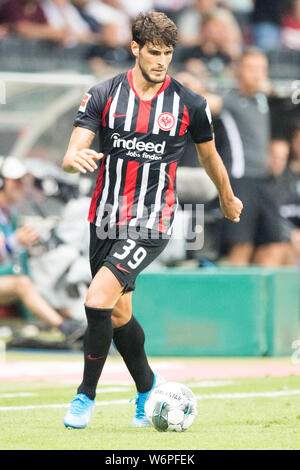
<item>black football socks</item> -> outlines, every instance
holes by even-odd
[[[82,393],[92,400],[95,398],[97,385],[111,345],[113,335],[113,331],[111,317],[112,309],[92,308],[86,306],[87,328],[84,337],[84,365],[83,380],[76,393]]]
[[[149,365],[144,347],[145,339],[145,335],[141,326],[134,316],[132,316],[129,322],[122,326],[113,330],[113,340],[116,347],[123,359],[129,371],[135,382],[138,392],[143,393],[147,392],[153,387],[154,375]]]

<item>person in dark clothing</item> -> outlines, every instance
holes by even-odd
[[[216,134],[217,147],[224,159],[224,163],[230,175],[233,188],[244,202],[243,218],[238,226],[230,227],[224,220],[223,235],[223,246],[227,254],[226,261],[233,265],[245,266],[251,263],[267,266],[282,266],[285,249],[285,241],[282,237],[281,225],[278,202],[271,193],[268,184],[269,173],[268,166],[268,158],[270,135],[270,121],[268,101],[263,89],[267,82],[268,66],[267,59],[261,51],[255,48],[250,48],[244,54],[237,65],[238,88],[232,90],[223,97],[223,110],[220,116],[224,127],[223,141],[219,141],[222,133]]]
[[[288,0],[255,0],[254,10],[252,18],[253,26],[253,36],[255,45],[265,51],[274,49],[280,45],[281,41],[280,37],[281,29],[281,20],[283,12],[287,9],[289,2]]]

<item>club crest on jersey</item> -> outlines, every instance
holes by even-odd
[[[85,112],[86,108],[88,102],[91,97],[91,94],[87,93],[84,96],[79,108],[79,111],[84,112]]]
[[[162,129],[164,131],[168,131],[172,129],[174,127],[176,120],[175,122],[175,118],[172,113],[166,112],[162,113],[158,116],[158,124],[161,130]]]

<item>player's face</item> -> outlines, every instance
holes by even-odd
[[[142,48],[138,48],[136,57],[138,66],[145,80],[152,83],[160,83],[164,82],[170,62],[171,62],[173,54],[173,47],[164,45],[158,45],[150,43],[146,43]]]

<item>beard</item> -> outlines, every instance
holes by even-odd
[[[138,64],[144,79],[148,82],[154,84],[164,83],[166,75],[167,71],[164,75],[163,78],[159,78],[155,79],[156,78],[151,78],[150,76],[143,67],[140,60],[139,59]]]

